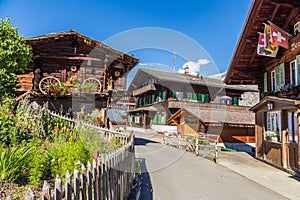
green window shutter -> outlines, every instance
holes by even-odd
[[[162,99],[162,95],[161,92],[159,92],[158,97],[158,98],[159,103]]]
[[[167,122],[166,112],[164,115],[164,122],[162,123],[166,124]]]
[[[193,100],[197,100],[197,93],[193,93]]]
[[[157,116],[157,124],[160,124],[160,119],[161,117],[159,113]]]
[[[172,91],[172,98],[176,99],[176,91]]]
[[[297,73],[297,85],[300,85],[300,55],[297,55],[296,58],[296,64],[297,66],[296,65]]]
[[[280,88],[282,88],[285,84],[285,66],[283,62],[280,66]]]
[[[198,93],[198,102],[200,102],[201,104],[202,100],[202,94],[200,93]]]
[[[148,104],[151,104],[151,95],[149,95],[148,98]]]
[[[167,93],[166,89],[163,93],[163,100],[166,101],[167,99]]]
[[[278,65],[275,69],[276,84],[276,91],[279,91],[280,89],[280,70]]]
[[[268,91],[268,87],[267,89],[268,85],[267,85],[268,79],[268,75],[266,71],[264,74],[264,92],[267,92]]]
[[[233,105],[237,106],[238,104],[238,102],[237,99],[238,101],[237,97],[233,97]]]
[[[285,69],[284,63],[281,64],[275,68],[276,78],[276,91],[279,91],[285,84],[285,71],[284,67]]]
[[[204,96],[204,102],[207,103],[209,102],[209,96],[210,95],[206,94]]]
[[[157,124],[157,113],[155,113],[153,119],[153,124]]]

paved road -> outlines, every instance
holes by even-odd
[[[287,199],[277,193],[270,190],[242,176],[231,170],[206,159],[200,158],[192,154],[167,146],[161,145],[161,137],[152,134],[136,133],[136,157],[140,160],[142,171],[142,200],[149,200],[153,199],[158,200],[190,200],[220,200],[246,200],[261,199],[268,200]]]

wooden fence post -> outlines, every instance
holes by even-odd
[[[80,182],[79,175],[79,171],[76,167],[74,170],[74,200],[79,200],[80,196],[79,197],[80,193]]]
[[[102,158],[98,157],[98,164],[97,168],[98,180],[98,199],[102,199],[101,196],[102,195],[101,190],[102,182],[101,184],[102,176],[102,166],[101,159]]]
[[[81,172],[82,170],[81,175],[81,188],[82,196],[82,200],[87,200],[86,189],[86,184],[87,180],[86,169],[84,165],[82,163]]]
[[[72,191],[71,180],[71,176],[69,172],[69,171],[66,172],[65,187],[65,200],[72,200]]]
[[[42,200],[50,200],[50,186],[45,180],[43,185],[42,192]]]
[[[31,188],[28,188],[26,191],[24,200],[35,200],[35,196],[34,193]]]
[[[55,181],[55,200],[61,200],[62,198],[62,182],[59,176],[57,174]]]
[[[98,176],[99,174],[97,172],[97,160],[95,159],[93,159],[93,165],[92,163],[93,167],[92,168],[93,178],[94,182],[93,180],[93,190],[94,188],[93,192],[94,190],[93,196],[94,200],[101,199],[98,196]],[[98,155],[97,156],[98,158]]]
[[[88,200],[92,200],[93,193],[92,192],[92,184],[93,186],[92,181],[93,181],[92,178],[93,180],[92,175],[92,167],[90,162],[88,162],[87,167],[88,167],[87,174],[88,191]]]

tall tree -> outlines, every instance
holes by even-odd
[[[23,73],[26,69],[28,65],[32,58],[31,47],[28,45],[26,43],[23,36],[18,35],[17,29],[18,30],[17,26],[12,26],[9,19],[0,19],[0,97],[7,95],[12,95],[15,91],[18,86],[18,83],[16,73]]]

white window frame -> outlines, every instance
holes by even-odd
[[[183,92],[176,92],[176,97],[178,100],[182,100],[183,98]]]
[[[276,73],[275,69],[271,71],[271,91],[276,91]]]
[[[290,84],[294,86],[298,85],[298,75],[297,64],[296,59],[290,62]],[[292,76],[293,78],[292,70],[293,72],[292,68],[293,70],[292,66],[294,63],[294,74],[295,72],[294,77],[295,75],[294,79],[295,77],[295,82],[294,84],[293,79]]]
[[[193,100],[193,93],[187,93],[187,99],[189,100]]]
[[[282,141],[281,136],[281,113],[280,111],[277,111],[273,112],[267,112],[267,124],[266,131],[271,131],[278,135],[278,141],[276,142],[280,142]]]

